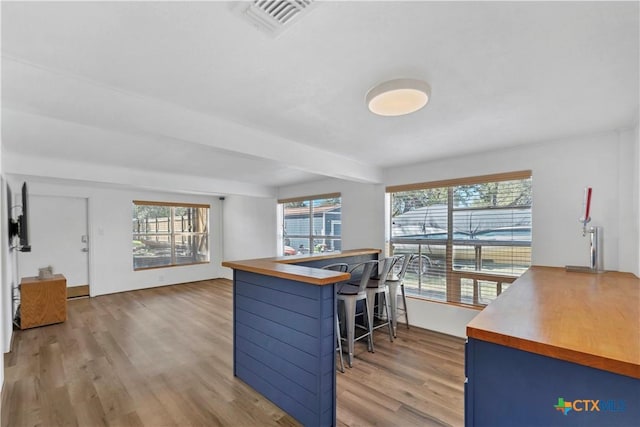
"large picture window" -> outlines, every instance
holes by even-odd
[[[285,255],[290,255],[337,251],[341,251],[341,200],[340,193],[280,200],[278,205],[281,230],[280,254]]]
[[[133,230],[133,264],[134,270],[192,264],[209,262],[209,205],[171,203],[143,201],[134,201],[132,222]]]
[[[530,170],[496,175],[393,187],[386,188],[390,198],[390,243],[394,254],[410,254],[414,256],[405,277],[405,288],[409,293],[429,299],[478,306],[486,305],[504,290],[531,265],[532,214],[531,210],[532,194]]]

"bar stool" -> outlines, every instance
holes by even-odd
[[[338,290],[336,296],[338,300],[343,302],[347,335],[348,359],[349,367],[352,367],[353,354],[355,341],[368,337],[368,350],[373,352],[373,344],[372,335],[373,333],[372,324],[369,320],[369,314],[367,302],[367,293],[366,289],[370,279],[373,269],[379,261],[373,260],[352,265],[349,271],[353,278],[357,280],[357,285],[352,282],[343,284]],[[365,319],[367,327],[357,326],[367,330],[367,332],[357,337],[355,335],[355,328],[356,326],[355,317],[364,313],[356,313],[356,308],[357,302],[365,299],[365,304],[363,304],[363,309],[368,311]]]
[[[404,277],[412,260],[418,256],[414,254],[407,254],[403,255],[399,255],[395,256],[396,260],[394,266],[401,265],[400,270],[396,276],[393,272],[387,277],[386,282],[389,286],[391,311],[393,323],[393,333],[395,338],[397,335],[397,312],[398,308],[397,297],[398,288],[400,289],[402,297],[403,307],[402,309],[404,313],[407,328],[409,328],[409,324],[408,315],[404,285]]]
[[[374,308],[376,295],[379,295],[378,302],[379,306],[384,303],[384,307],[386,310],[386,321],[370,328],[373,330],[382,327],[387,326],[389,331],[389,337],[391,342],[393,342],[392,315],[390,307],[389,288],[386,283],[387,277],[397,259],[392,257],[388,257],[381,261],[382,265],[382,270],[377,279],[372,277],[368,282],[366,289],[367,299],[367,313],[369,317],[369,324],[373,325],[374,317]]]
[[[339,370],[343,373],[345,372],[344,365],[344,361],[341,342],[342,338],[337,307],[334,315],[335,319],[337,342],[336,352],[337,352],[339,356],[340,364]],[[334,263],[322,267],[322,269],[326,269],[330,270],[343,272],[347,272],[349,267],[347,263]]]

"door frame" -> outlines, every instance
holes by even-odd
[[[94,266],[92,261],[93,257],[93,244],[95,236],[92,230],[92,225],[91,221],[92,213],[92,198],[85,194],[67,194],[34,192],[29,195],[32,197],[40,197],[76,199],[81,199],[85,201],[86,210],[83,214],[86,218],[86,234],[88,239],[87,243],[88,247],[86,263],[87,269],[87,284],[77,286],[67,287],[67,298],[86,297],[93,297],[94,295],[92,283],[92,278],[95,277],[94,272]]]

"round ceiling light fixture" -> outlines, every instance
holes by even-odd
[[[378,115],[385,116],[398,116],[412,113],[422,108],[428,103],[431,93],[431,88],[426,82],[415,79],[396,79],[381,83],[369,90],[366,96],[366,102],[370,111]]]

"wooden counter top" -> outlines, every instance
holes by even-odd
[[[336,252],[287,256],[237,261],[223,261],[222,266],[234,269],[303,282],[318,285],[326,285],[350,279],[349,273],[344,273],[316,268],[294,265],[290,264],[319,260],[331,259],[336,258],[336,262],[339,262],[338,258],[372,254],[379,254],[381,251],[377,249],[359,249]]]
[[[607,272],[599,274],[568,272],[563,268],[533,266],[510,286],[501,296],[491,303],[467,325],[467,333],[469,337],[636,378],[640,378],[640,279],[630,273]]]

